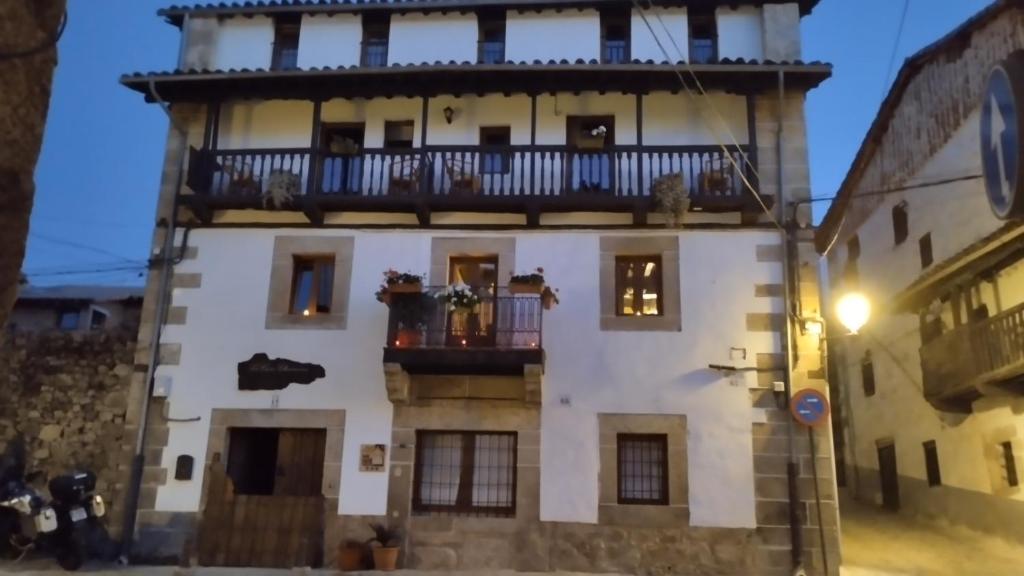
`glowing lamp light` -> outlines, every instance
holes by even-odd
[[[808,319],[803,321],[804,329],[807,333],[817,336],[820,336],[823,332],[824,328],[823,324],[820,320],[814,319]]]
[[[850,293],[843,296],[837,301],[836,312],[838,318],[841,324],[849,330],[850,334],[857,334],[860,329],[867,323],[870,316],[871,310],[870,302],[863,294],[855,293]]]
[[[310,316],[310,312],[309,309],[305,309],[302,314],[307,317]]]
[[[460,341],[462,342],[461,343],[464,348],[467,344],[467,341],[464,339]]]

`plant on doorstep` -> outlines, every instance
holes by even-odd
[[[691,202],[681,173],[676,172],[659,177],[652,182],[651,189],[658,209],[666,218],[666,227],[679,227],[682,223],[684,215],[689,209]]]
[[[539,295],[543,293],[545,288],[544,268],[538,267],[534,272],[525,274],[512,274],[508,286],[509,292],[513,294],[535,294]]]
[[[468,313],[474,312],[480,304],[481,300],[480,296],[474,292],[470,286],[462,283],[459,283],[447,286],[443,292],[437,294],[437,298],[445,303],[449,312]]]
[[[346,540],[338,544],[336,559],[336,567],[343,572],[360,570],[366,567],[367,551],[367,544],[356,540]]]
[[[395,529],[390,528],[383,524],[378,523],[374,523],[369,525],[374,535],[368,542],[372,549],[375,569],[382,571],[392,571],[396,569],[401,540],[401,534]]]

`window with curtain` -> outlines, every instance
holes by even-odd
[[[467,432],[421,431],[417,433],[413,510],[418,513],[505,517],[514,516],[515,510],[517,433],[504,432]]]
[[[618,256],[616,260],[616,280],[617,316],[660,316],[663,312],[662,296],[663,292],[661,272],[662,265],[661,256]]]
[[[663,434],[617,434],[618,490],[618,503],[626,504],[668,505],[668,481],[667,436]]]
[[[334,256],[296,256],[294,260],[293,275],[293,285],[290,312],[295,315],[310,316],[318,314],[327,314],[331,312],[334,277]]]
[[[297,69],[297,63],[301,18],[289,16],[280,16],[275,19],[275,36],[273,45],[272,62],[271,68],[275,70]]]

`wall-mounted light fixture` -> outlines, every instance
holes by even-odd
[[[455,110],[451,106],[447,106],[443,109],[443,113],[447,124],[452,124],[455,112]]]

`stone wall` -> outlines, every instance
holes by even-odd
[[[82,333],[49,332],[7,334],[0,339],[0,433],[0,449],[5,448],[10,440],[20,433],[26,440],[29,471],[42,470],[48,478],[76,469],[90,470],[98,474],[97,490],[109,503],[107,525],[116,533],[121,519],[124,493],[134,438],[126,435],[124,422],[127,405],[127,392],[132,373],[135,327],[126,330]]]

